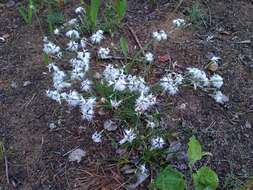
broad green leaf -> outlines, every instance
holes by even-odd
[[[162,170],[158,177],[155,179],[154,183],[154,187],[159,189],[160,190],[184,190],[185,188],[185,182],[182,174],[176,170],[171,167],[172,166],[167,166],[166,168]]]
[[[194,175],[193,173],[193,178],[194,182],[195,190],[216,190],[218,186],[219,180],[217,175],[213,170],[208,167],[204,166],[205,167],[201,167]]]
[[[120,46],[123,53],[126,58],[128,54],[128,44],[126,39],[122,36],[120,39]]]
[[[188,151],[187,151],[189,162],[190,167],[192,167],[195,163],[197,161],[201,159],[203,155],[201,146],[199,142],[194,135],[193,137],[191,137],[189,142],[188,145]]]
[[[124,17],[126,12],[127,6],[127,0],[116,0],[115,3],[115,7],[119,20],[122,20]]]
[[[100,4],[100,0],[91,0],[90,4],[87,8],[90,20],[93,26],[96,26],[97,18],[99,10]]]

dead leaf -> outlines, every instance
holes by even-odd
[[[172,60],[171,56],[167,54],[166,55],[158,56],[158,61],[161,62],[169,62],[167,61],[171,62]]]

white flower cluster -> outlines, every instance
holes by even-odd
[[[73,69],[71,74],[71,78],[74,80],[83,80],[87,71],[89,70],[89,64],[91,57],[90,53],[86,51],[81,51],[83,52],[77,52],[77,57],[70,60],[70,64],[72,65]]]
[[[206,73],[203,71],[197,68],[187,68],[187,70],[188,78],[189,78],[191,83],[194,87],[196,89],[197,87],[204,88],[202,87],[207,87],[209,84],[209,79],[207,77]]]
[[[80,37],[80,35],[78,31],[76,30],[68,30],[70,31],[66,32],[66,36],[71,39],[79,39]]]
[[[152,36],[155,40],[159,42],[163,40],[167,40],[167,35],[165,31],[164,30],[161,30],[153,32]]]
[[[104,39],[103,33],[105,33],[101,30],[99,30],[91,36],[90,39],[93,44],[99,44],[100,43],[102,39]]]
[[[140,114],[144,113],[146,111],[151,107],[156,104],[156,97],[151,94],[150,94],[146,96],[142,93],[141,94],[136,101],[135,106],[135,111],[139,113]]]
[[[177,18],[179,19],[174,19],[172,22],[173,26],[176,27],[181,27],[185,25],[186,23],[187,22],[183,19]]]
[[[124,136],[122,140],[121,139],[119,143],[122,144],[126,143],[127,142],[131,143],[136,137],[136,135],[133,129],[124,129]]]
[[[52,71],[53,69],[53,80],[54,88],[58,90],[59,91],[60,91],[64,88],[72,86],[71,85],[71,83],[65,82],[66,76],[66,74],[62,71],[60,70],[58,66],[55,65],[55,63],[52,63],[48,65],[49,71]]]
[[[151,63],[154,61],[154,55],[150,52],[148,52],[145,54],[145,58],[146,62]]]
[[[81,14],[85,13],[85,9],[82,7],[77,7],[75,10],[76,15],[77,14]]]
[[[193,85],[195,89],[200,88],[212,87],[214,88],[214,92],[211,96],[213,97],[215,101],[222,104],[228,101],[228,97],[222,94],[221,91],[216,91],[219,89],[223,86],[223,79],[219,74],[215,74],[210,77],[210,80],[207,76],[205,72],[197,68],[189,67],[191,68],[187,68],[187,72],[184,76],[180,74],[174,73],[170,73],[163,77],[160,81],[160,85],[163,89],[165,91],[170,95],[175,95],[177,94],[179,90],[179,86],[183,84],[184,80],[187,84],[188,81],[191,85]]]
[[[161,137],[155,137],[157,138],[152,138],[151,141],[151,149],[159,149],[163,148],[163,147],[165,144],[165,140]]]
[[[49,55],[53,55],[58,57],[60,58],[62,57],[62,53],[60,47],[53,43],[54,42],[49,41],[47,37],[44,37],[43,41],[44,43],[43,52]]]
[[[107,65],[103,73],[103,75],[105,79],[109,86],[113,86],[115,91],[116,90],[119,91],[123,91],[127,89],[131,92],[137,92],[146,94],[149,92],[149,88],[150,87],[146,86],[146,83],[142,77],[133,76],[129,74],[129,75],[124,74],[124,70],[122,69],[115,68],[113,65],[109,64],[110,65]]]
[[[168,92],[170,95],[174,95],[178,93],[179,89],[179,84],[180,86],[183,82],[183,78],[184,79],[182,75],[181,74],[173,73],[169,73],[160,80],[160,84],[164,91]]]
[[[110,49],[108,48],[100,48],[98,52],[98,56],[102,59],[105,59],[109,57]]]
[[[102,141],[101,137],[102,138],[101,132],[97,132],[97,130],[94,134],[93,132],[92,139],[95,143],[101,143]]]

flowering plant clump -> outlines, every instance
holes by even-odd
[[[103,71],[99,73],[91,69],[91,61],[96,60],[109,60],[115,56],[110,50],[113,47],[106,47],[100,45],[106,36],[102,30],[98,30],[89,37],[82,36],[79,30],[79,22],[77,17],[67,22],[63,27],[56,29],[55,38],[65,38],[66,44],[58,44],[54,41],[44,37],[44,45],[43,52],[50,57],[50,62],[47,67],[52,74],[52,87],[46,91],[46,95],[53,100],[61,104],[66,104],[72,107],[79,108],[83,119],[89,122],[93,121],[99,113],[100,108],[106,111],[107,109],[114,113],[113,117],[117,117],[121,122],[121,127],[117,125],[118,123],[111,120],[105,121],[103,130],[94,132],[91,137],[94,143],[101,143],[105,137],[102,136],[104,132],[113,132],[122,128],[122,136],[115,140],[120,146],[131,145],[139,142],[139,146],[144,146],[144,152],[142,162],[148,161],[145,156],[149,152],[161,152],[164,148],[168,147],[168,139],[166,135],[165,129],[159,127],[160,123],[159,101],[160,103],[159,95],[164,92],[169,96],[175,96],[180,93],[181,87],[184,85],[192,86],[194,90],[202,90],[206,92],[218,103],[223,104],[228,101],[228,97],[223,94],[220,90],[224,82],[223,78],[218,74],[214,74],[209,77],[205,71],[194,67],[190,67],[178,73],[172,71],[159,78],[156,84],[149,84],[145,77],[130,71],[126,69],[128,62],[123,65],[112,61],[103,67]],[[159,43],[168,40],[168,34],[163,30],[159,30],[152,33],[153,40]],[[155,64],[155,53],[147,50],[140,59],[145,64]],[[177,27],[185,24],[184,20],[176,20],[172,23]],[[76,8],[76,14],[86,14],[83,8]],[[156,91],[152,90],[154,86],[159,86],[160,90]],[[62,64],[64,64],[69,70],[63,69]],[[69,62],[62,63],[67,57]],[[141,165],[142,171],[143,169],[145,165]],[[96,52],[91,54],[95,48]],[[145,169],[145,174],[149,171]]]

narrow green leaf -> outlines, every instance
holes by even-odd
[[[28,19],[27,14],[23,5],[20,5],[18,8],[19,13],[22,17],[26,23],[27,25],[29,23]]]
[[[126,38],[124,38],[123,35],[120,39],[120,46],[123,53],[126,58],[128,55],[128,50],[129,52],[128,48],[128,44]]]
[[[45,65],[49,65],[49,58],[48,54],[44,53],[43,54],[43,63],[44,61]]]
[[[89,13],[90,20],[93,26],[96,26],[98,13],[99,11],[100,4],[100,0],[91,0],[91,2],[88,10],[89,10],[88,14]]]
[[[119,21],[120,21],[124,18],[127,8],[127,0],[116,0],[115,4],[115,8],[118,16]]]
[[[162,170],[158,177],[155,179],[154,183],[154,187],[159,189],[160,190],[184,190],[185,188],[185,181],[182,174],[176,170],[171,167],[172,166],[167,166],[166,168]]]
[[[205,167],[201,167],[194,175],[193,173],[193,178],[194,182],[195,190],[216,190],[218,186],[219,180],[217,175],[213,170],[208,167],[204,166]]]
[[[202,148],[199,142],[194,135],[193,137],[191,137],[189,142],[188,145],[188,151],[187,151],[189,162],[190,167],[192,167],[196,162],[197,161],[201,159],[203,155],[202,150]]]
[[[34,5],[33,0],[29,0],[28,15],[28,21],[30,25],[32,23],[33,13],[35,10],[35,9]]]

